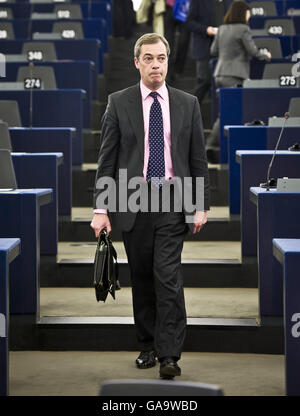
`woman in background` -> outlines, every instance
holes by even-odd
[[[216,88],[242,86],[244,80],[249,78],[250,72],[250,61],[252,57],[261,60],[270,60],[272,55],[268,52],[261,52],[253,41],[248,23],[250,18],[250,7],[244,0],[237,0],[232,2],[224,18],[224,24],[220,26],[215,37],[210,50],[212,56],[218,56],[218,60],[214,72],[214,77]],[[207,139],[206,146],[208,161],[214,163],[214,152],[219,149],[219,119],[217,119],[210,134]]]

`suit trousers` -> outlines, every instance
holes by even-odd
[[[131,274],[133,309],[137,338],[142,351],[156,350],[158,359],[168,356],[174,357],[177,361],[180,358],[186,331],[186,315],[183,286],[183,278],[181,266],[181,254],[185,235],[188,229],[182,212],[138,212],[132,230],[128,232],[123,232],[123,238]]]
[[[196,68],[197,84],[196,88],[194,92],[198,99],[200,104],[201,104],[204,98],[209,91],[211,83],[211,73],[209,63],[210,56],[207,57],[196,61]]]

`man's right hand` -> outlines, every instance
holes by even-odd
[[[217,32],[216,28],[217,30],[217,28],[210,26],[208,26],[206,30],[207,34],[207,35],[211,36],[215,36]]]
[[[111,230],[111,226],[108,215],[106,214],[94,214],[94,216],[90,225],[93,230],[94,230],[96,238],[98,238],[101,231],[106,227],[107,231],[107,234],[110,234]]]
[[[266,50],[265,55],[267,55],[268,59],[271,59],[272,57],[271,53],[268,51],[267,52]]]

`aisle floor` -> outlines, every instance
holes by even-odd
[[[46,351],[22,351],[18,352],[10,352],[10,396],[98,396],[101,382],[112,379],[158,379],[159,367],[142,370],[136,368],[134,362],[139,352],[112,352],[64,351],[60,352]],[[281,396],[285,394],[284,379],[284,355],[206,353],[184,352],[179,363],[182,369],[182,375],[175,380],[180,381],[194,381],[219,385],[223,390],[224,395],[231,396]]]
[[[125,287],[116,292],[116,297],[115,301],[109,294],[105,303],[96,301],[95,292],[94,288],[40,288],[40,312],[41,316],[103,316],[132,317],[132,303],[131,288]],[[192,318],[203,317],[228,318],[257,318],[258,314],[258,290],[253,288],[184,288],[187,316]]]

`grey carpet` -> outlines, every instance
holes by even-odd
[[[96,301],[94,288],[40,288],[40,306],[41,316],[132,316],[132,308],[131,289],[125,287],[116,292],[116,301],[109,295],[105,303]],[[257,289],[247,288],[185,288],[185,292],[186,308],[188,317],[242,318],[256,318],[258,315],[258,293]]]
[[[71,351],[61,352],[22,351],[18,352],[10,352],[10,396],[55,396],[97,396],[101,384],[104,380],[117,379],[158,379],[158,366],[145,370],[138,370],[133,363],[137,356],[138,352],[81,352]],[[284,356],[280,355],[206,353],[185,352],[179,362],[182,369],[182,376],[175,378],[179,381],[194,381],[219,385],[226,396],[279,396],[285,394],[284,379]]]

